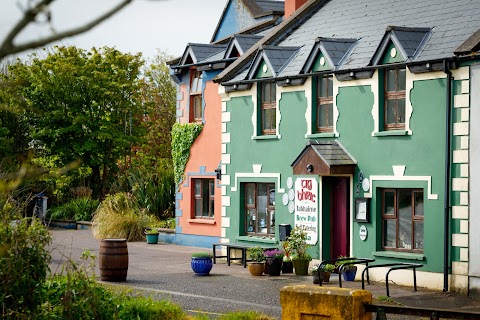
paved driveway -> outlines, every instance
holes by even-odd
[[[219,314],[239,310],[254,310],[281,319],[281,308],[279,298],[280,289],[286,285],[299,284],[312,284],[311,276],[282,275],[278,277],[263,276],[259,277],[252,277],[246,268],[238,264],[227,265],[225,261],[221,261],[214,265],[210,276],[206,277],[195,276],[190,266],[191,252],[209,251],[205,249],[167,244],[147,244],[143,242],[128,242],[129,262],[127,281],[118,284],[140,289],[143,294],[150,295],[156,299],[168,299],[178,304],[185,310],[191,313],[202,313]],[[98,256],[100,242],[93,238],[89,230],[71,230],[60,229],[52,230],[53,240],[51,245],[52,253],[52,272],[58,272],[69,259],[79,261],[83,251],[89,251]],[[416,293],[409,287],[396,286],[392,284],[390,288],[392,298],[408,306],[450,308],[473,308],[480,312],[480,303],[460,294],[435,292],[420,289]],[[366,287],[376,297],[385,295],[385,283],[376,283]],[[343,282],[344,287],[361,289],[361,282]],[[329,286],[338,286],[338,278],[333,274]],[[389,316],[389,319],[415,319],[415,317],[397,317]],[[97,264],[96,275],[100,274]]]

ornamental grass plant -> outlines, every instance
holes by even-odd
[[[115,238],[124,238],[128,241],[140,241],[145,239],[144,232],[144,228],[158,223],[157,218],[152,215],[148,215],[145,211],[140,209],[131,195],[127,193],[118,193],[113,195],[109,195],[101,203],[94,216],[92,229],[93,235],[96,239]]]

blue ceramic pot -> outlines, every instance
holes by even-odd
[[[357,268],[355,267],[348,270],[342,272],[343,279],[346,281],[354,281],[356,276]]]
[[[213,265],[212,260],[212,258],[194,258],[192,257],[191,261],[191,265],[192,269],[196,275],[203,276],[208,276],[211,270]]]

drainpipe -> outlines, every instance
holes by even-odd
[[[443,60],[443,72],[447,75],[446,92],[446,119],[445,160],[445,182],[444,205],[444,281],[443,292],[448,292],[449,260],[449,239],[450,207],[450,174],[451,152],[450,148],[451,142],[451,110],[452,104],[451,99],[452,81],[453,79],[448,60]]]

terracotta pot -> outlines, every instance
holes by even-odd
[[[263,262],[252,262],[248,264],[248,269],[251,275],[254,276],[261,276],[263,273],[265,265]]]
[[[325,282],[329,282],[330,277],[331,273],[326,271],[322,272],[322,281]]]

